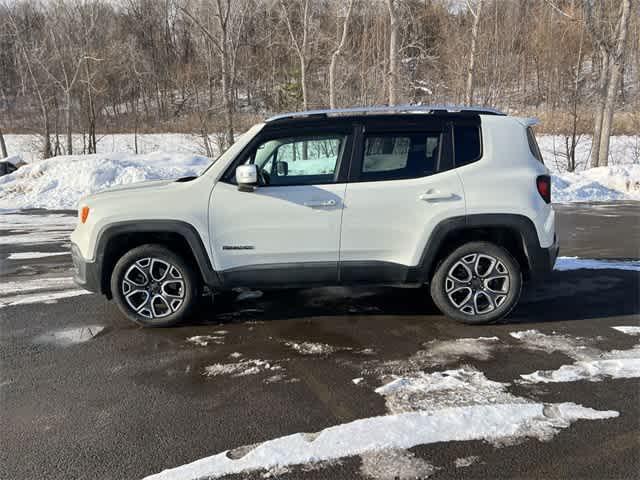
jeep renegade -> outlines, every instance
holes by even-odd
[[[427,286],[436,305],[449,317],[470,324],[493,322],[506,316],[517,304],[524,281],[534,279],[552,270],[558,251],[554,212],[550,204],[551,183],[531,127],[535,121],[508,116],[496,110],[466,107],[406,106],[307,111],[276,116],[252,127],[198,177],[141,183],[107,190],[80,200],[79,222],[71,238],[76,283],[114,299],[127,318],[146,326],[169,326],[189,316],[203,291],[216,292],[237,287],[296,287],[369,284]]]

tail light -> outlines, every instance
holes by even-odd
[[[549,175],[541,175],[537,177],[536,182],[537,189],[540,195],[544,201],[548,204],[551,202],[551,179]]]

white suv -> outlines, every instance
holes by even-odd
[[[553,209],[550,204],[550,179],[528,121],[486,108],[408,106],[301,112],[276,116],[251,128],[200,176],[172,181],[155,181],[108,190],[82,199],[79,212],[80,221],[71,238],[76,283],[114,299],[128,318],[146,326],[167,326],[186,318],[205,289],[215,292],[238,287],[293,287],[370,284],[429,286],[434,302],[447,316],[468,323],[488,323],[506,316],[518,302],[523,281],[551,271],[558,252]]]

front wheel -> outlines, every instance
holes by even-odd
[[[115,301],[122,312],[131,320],[144,326],[159,327],[172,326],[184,319],[191,313],[198,297],[200,282],[190,265],[181,257],[161,245],[143,245],[129,251],[119,259],[114,268],[111,278],[111,290]]]
[[[479,324],[495,322],[509,314],[518,302],[522,287],[522,276],[519,264],[506,249],[492,243],[479,241],[466,244],[456,249],[439,264],[431,282],[431,295],[438,308],[448,317],[469,324]]]

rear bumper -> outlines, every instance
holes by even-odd
[[[93,292],[100,293],[101,288],[100,275],[100,270],[98,264],[94,262],[87,262],[82,256],[78,247],[72,243],[71,246],[71,253],[73,265],[73,279],[76,284],[85,289]]]
[[[546,277],[552,271],[559,253],[559,242],[557,236],[554,234],[554,241],[552,245],[548,247],[539,247],[539,246],[527,249],[527,255],[529,263],[530,277],[531,280],[535,280]]]

